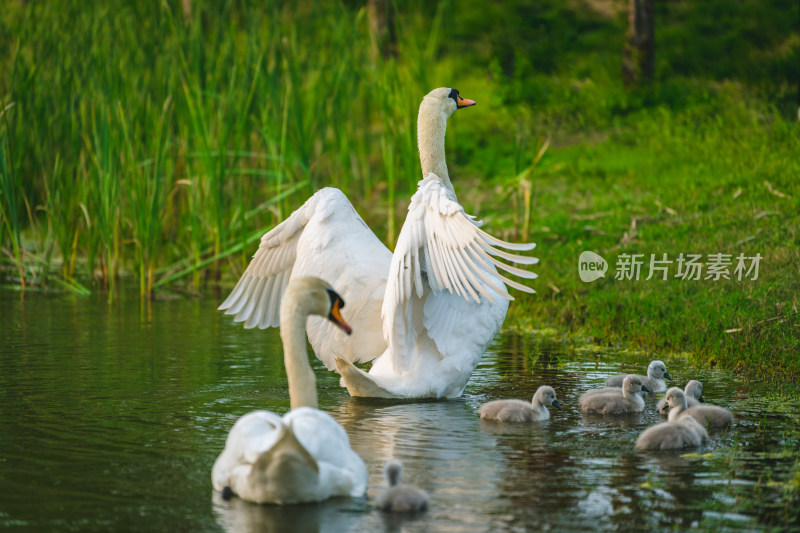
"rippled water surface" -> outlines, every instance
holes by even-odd
[[[211,489],[210,469],[235,418],[252,409],[288,410],[288,392],[277,331],[246,330],[215,310],[216,299],[181,299],[147,302],[131,297],[109,307],[100,296],[76,297],[0,292],[0,528],[13,530],[370,531],[502,531],[622,529],[680,529],[755,530],[800,527],[796,510],[786,505],[793,485],[800,481],[797,465],[799,404],[772,384],[744,383],[724,372],[695,371],[684,358],[665,358],[677,386],[693,378],[703,380],[706,402],[731,408],[738,417],[729,433],[713,432],[710,445],[692,454],[635,454],[633,444],[640,431],[658,421],[654,395],[641,416],[583,418],[577,407],[577,396],[622,370],[643,372],[650,358],[645,354],[577,345],[550,345],[534,335],[500,337],[484,357],[461,399],[437,402],[393,403],[350,399],[336,377],[315,362],[321,406],[343,425],[370,472],[367,497],[291,507],[263,506],[219,499]],[[390,457],[404,461],[406,481],[422,486],[432,496],[431,509],[417,518],[392,518],[371,509],[370,502],[383,488],[382,465]],[[476,410],[485,401],[501,398],[529,399],[540,384],[554,385],[563,409],[553,411],[550,421],[528,425],[499,425],[480,421]]]

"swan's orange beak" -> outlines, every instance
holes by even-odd
[[[472,100],[462,98],[460,95],[457,95],[456,98],[457,105],[457,109],[459,109],[476,105],[476,102]]]
[[[352,333],[352,329],[344,320],[341,314],[340,306],[342,300],[336,299],[333,304],[327,318],[343,330],[349,335]]]

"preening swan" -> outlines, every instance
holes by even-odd
[[[549,386],[539,386],[530,403],[515,399],[490,401],[481,406],[479,411],[481,419],[493,420],[503,422],[527,422],[547,420],[551,417],[547,406],[561,408],[553,388]]]
[[[333,496],[362,496],[366,490],[367,470],[363,461],[350,447],[347,433],[330,415],[318,409],[315,378],[307,357],[305,329],[306,318],[313,314],[325,317],[346,332],[350,330],[338,311],[345,306],[342,298],[321,279],[306,277],[292,280],[285,290],[280,307],[281,335],[284,347],[284,359],[289,385],[291,411],[282,417],[272,412],[261,410],[251,412],[239,418],[229,433],[223,451],[215,461],[212,471],[213,486],[225,496],[231,492],[250,502],[286,504],[321,501]]]
[[[647,371],[647,376],[640,376],[645,387],[651,392],[662,392],[666,390],[666,385],[663,378],[672,379],[667,372],[665,364],[661,361],[655,360],[649,364]],[[606,386],[611,387],[621,387],[626,374],[622,374],[609,377],[606,381]]]
[[[698,406],[703,401],[702,396],[703,387],[702,383],[697,380],[690,380],[686,385],[684,389],[684,395],[686,399],[688,407]],[[663,416],[667,416],[669,412],[669,407],[666,396],[664,398],[660,399],[657,405],[657,412]]]
[[[409,513],[422,511],[427,509],[429,499],[426,492],[414,486],[402,483],[402,464],[398,461],[389,461],[385,464],[384,471],[384,476],[387,482],[388,486],[376,499],[375,504],[379,509],[389,512],[404,512]]]
[[[473,219],[458,202],[446,167],[444,145],[447,119],[457,110],[476,104],[461,97],[456,89],[438,88],[423,97],[418,116],[418,140],[423,176],[409,206],[393,255],[368,228],[341,191],[331,188],[321,189],[287,219],[263,236],[258,251],[228,298],[219,307],[249,327],[271,328],[280,324],[276,311],[289,279],[310,275],[323,278],[338,288],[348,303],[348,315],[355,332],[349,339],[320,319],[309,320],[308,335],[315,352],[329,370],[336,368],[351,395],[397,398],[459,397],[482,354],[502,325],[511,298],[505,284],[526,292],[535,291],[500,274],[498,268],[522,278],[533,279],[536,274],[505,264],[502,260],[530,266],[539,260],[499,250],[531,251],[535,244],[513,244],[494,238],[480,229],[481,223]],[[368,374],[353,363],[375,360]]]
[[[638,392],[649,392],[648,388],[642,384],[642,376],[632,375],[626,375],[620,388],[606,388],[594,391],[589,391],[580,396],[579,403],[582,413],[588,413],[609,414],[614,415],[634,413],[641,413],[644,409],[644,401]]]
[[[667,392],[666,398],[669,409],[669,420],[672,421],[689,417],[694,418],[703,428],[713,428],[718,429],[727,427],[733,422],[733,414],[728,410],[717,406],[703,405],[699,405],[692,407],[688,407],[688,402],[683,392],[678,387],[672,387]]]

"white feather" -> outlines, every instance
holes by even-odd
[[[221,305],[239,321],[247,321],[250,316],[259,316],[258,327],[278,325],[275,310],[285,284],[293,277],[311,275],[324,279],[339,290],[346,303],[343,314],[354,330],[350,339],[320,317],[308,320],[308,336],[317,356],[331,370],[335,364],[352,396],[372,395],[377,391],[386,397],[459,397],[484,351],[500,329],[511,297],[505,285],[533,294],[534,290],[499,273],[497,268],[524,279],[534,279],[537,274],[505,263],[533,265],[538,259],[505,251],[529,251],[535,244],[514,244],[495,238],[481,229],[482,222],[465,213],[453,190],[444,161],[444,137],[447,118],[456,108],[449,89],[436,89],[426,96],[420,108],[418,135],[424,176],[411,200],[393,255],[372,233],[340,190],[323,188],[283,222],[262,237],[261,246],[229,298]],[[351,362],[374,360],[369,375],[357,369]],[[268,283],[254,283],[252,278],[271,277]],[[253,306],[266,306],[265,316],[255,311]],[[257,296],[258,290],[270,294],[262,299]]]

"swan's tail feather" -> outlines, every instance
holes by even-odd
[[[234,492],[241,495],[248,500],[258,503],[272,502],[280,504],[286,504],[316,500],[314,493],[320,478],[320,465],[297,438],[290,423],[281,422],[276,441],[270,448],[259,455],[246,478],[240,480],[235,477],[231,480],[240,486],[230,485]]]
[[[389,392],[377,383],[370,375],[354,366],[351,362],[337,356],[336,361],[337,369],[341,375],[347,389],[351,396],[356,397],[366,397],[395,398],[397,396]]]
[[[319,473],[319,466],[316,460],[308,451],[298,439],[290,423],[285,423],[283,421],[278,429],[279,433],[275,444],[262,454],[260,455],[255,464],[255,470],[259,470],[263,471],[270,467],[274,467],[275,462],[281,460],[281,456],[291,455],[300,460],[299,462],[312,470],[317,474]]]

